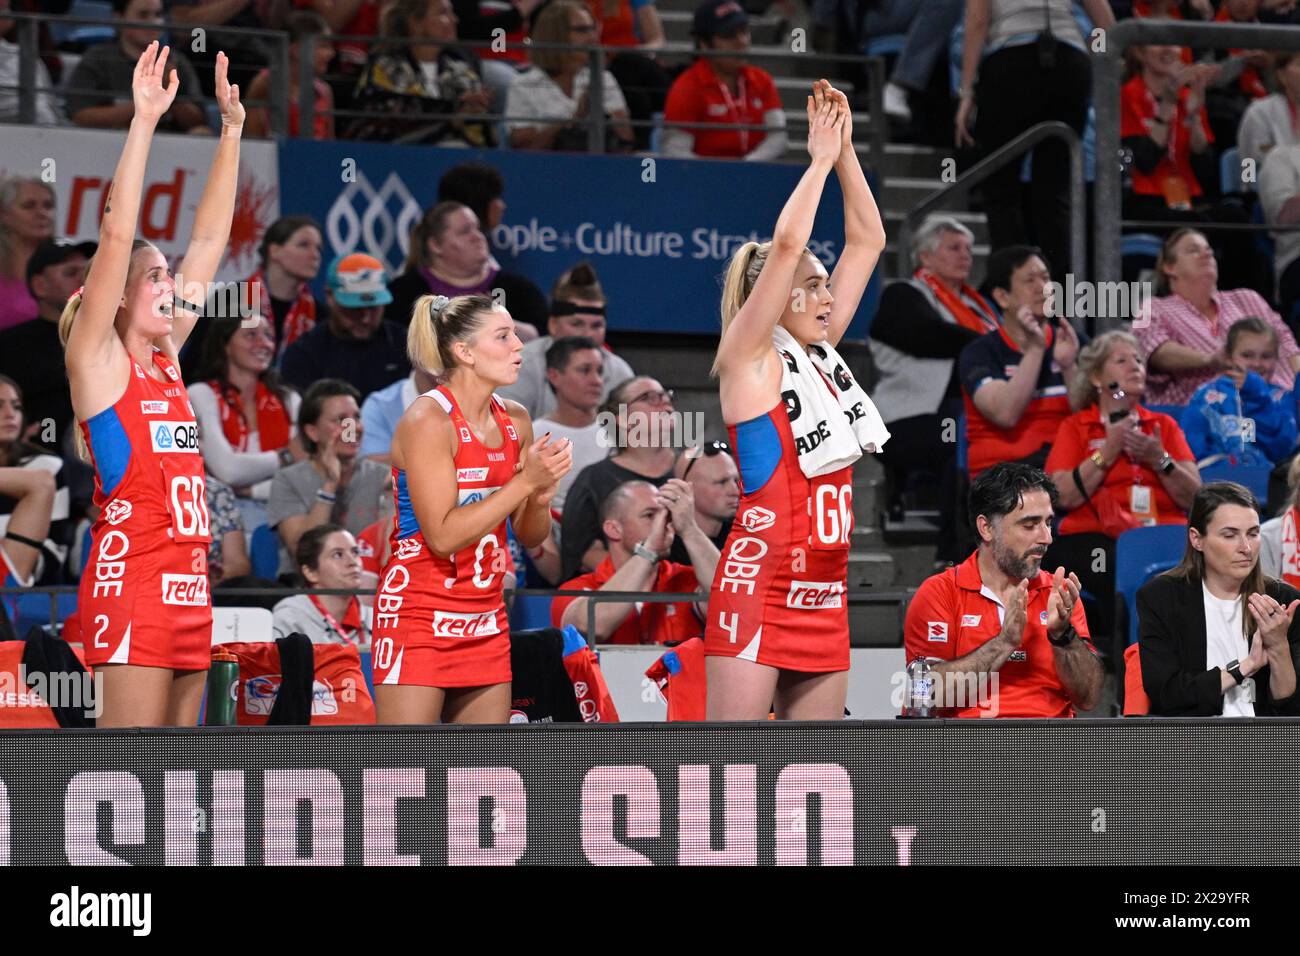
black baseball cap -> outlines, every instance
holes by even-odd
[[[735,0],[706,0],[695,9],[692,32],[694,36],[710,39],[714,37],[730,37],[748,28],[749,20],[744,8]]]
[[[83,255],[88,259],[94,255],[97,249],[97,243],[90,241],[77,242],[69,239],[50,239],[42,241],[36,248],[27,262],[26,279],[29,289],[33,277],[51,266],[61,264],[76,255]]]

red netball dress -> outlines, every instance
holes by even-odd
[[[738,457],[742,491],[737,516],[722,550],[710,593],[704,655],[740,658],[783,670],[819,673],[849,669],[849,637],[845,585],[852,523],[852,466],[809,480],[801,470],[784,401],[765,415],[727,428]]]
[[[435,555],[422,537],[403,469],[393,468],[396,509],[390,542],[391,555],[382,575],[374,609],[373,660],[374,683],[446,688],[487,686],[511,681],[508,622],[503,595],[504,574],[510,567],[505,520],[483,535],[477,543],[445,558]],[[448,388],[443,385],[421,396],[436,400],[451,418],[458,439],[454,460],[458,486],[457,507],[474,503],[501,489],[514,475],[519,456],[518,435],[503,401],[493,395],[492,411],[504,440],[498,448],[489,448],[477,439]]]
[[[206,560],[210,539],[203,464],[194,414],[176,366],[158,349],[152,359],[167,379],[160,383],[134,360],[125,392],[114,405],[81,424],[95,469],[94,501],[100,512],[92,530],[91,554],[80,583],[78,608],[87,662],[93,666],[118,663],[200,671],[209,667],[212,623]]]

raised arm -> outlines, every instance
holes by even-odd
[[[825,182],[839,154],[841,141],[841,126],[845,119],[833,98],[823,95],[820,82],[808,98],[807,108],[809,124],[808,148],[812,161],[784,206],[775,227],[770,251],[752,291],[724,333],[719,348],[720,369],[749,364],[761,359],[771,349],[773,332],[789,301],[795,272],[807,246]]]
[[[123,295],[138,218],[143,179],[154,131],[161,116],[170,108],[180,86],[176,70],[172,69],[167,87],[162,84],[169,49],[154,42],[141,54],[134,71],[132,88],[135,110],[101,220],[99,246],[84,286],[81,305],[67,342],[66,361],[74,388],[74,405],[82,420],[103,409],[103,398],[112,396],[85,395],[87,385],[91,392],[105,366],[119,363],[126,369],[127,356],[113,325]],[[116,381],[119,376],[110,374],[104,377]]]
[[[886,244],[884,225],[877,205],[866,179],[852,141],[851,110],[845,93],[832,88],[828,92],[838,101],[844,119],[840,152],[835,167],[843,195],[845,234],[843,249],[830,278],[830,289],[834,296],[829,323],[828,340],[833,347],[838,344],[855,315],[862,296]]]
[[[194,312],[182,306],[182,299],[189,299],[188,291],[197,287],[203,290],[203,301],[191,304],[202,306],[207,298],[206,290],[215,275],[226,252],[236,196],[239,164],[239,147],[245,116],[237,85],[231,85],[227,78],[228,59],[224,52],[218,52],[215,70],[215,90],[222,117],[222,127],[218,145],[202,196],[196,211],[191,239],[179,269],[173,326],[169,343],[157,343],[175,357],[193,330],[198,318]]]

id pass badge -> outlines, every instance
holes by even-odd
[[[1139,525],[1148,526],[1156,524],[1155,509],[1151,487],[1136,484],[1131,487],[1131,511]]]

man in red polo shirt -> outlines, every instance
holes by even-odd
[[[668,92],[664,113],[665,124],[697,122],[775,127],[766,131],[718,127],[666,127],[661,151],[667,156],[735,158],[758,161],[777,161],[786,151],[785,115],[773,78],[765,70],[747,63],[743,55],[750,47],[748,17],[737,0],[705,0],[695,11],[693,31],[698,49],[726,51],[727,55],[700,58],[677,78]]]
[[[967,717],[986,716],[1033,718],[1074,716],[1075,708],[1091,710],[1098,704],[1103,682],[1103,667],[1090,642],[1077,577],[1058,568],[1054,576],[1040,569],[1042,558],[1052,540],[1051,525],[1056,488],[1043,471],[1020,463],[1002,463],[985,470],[972,484],[969,509],[980,542],[975,552],[963,563],[924,580],[909,606],[905,624],[906,659],[925,657],[934,661],[939,716]]]
[[[696,524],[692,485],[680,479],[670,479],[660,489],[645,481],[626,481],[611,492],[601,507],[602,531],[608,546],[608,555],[594,571],[561,584],[560,590],[642,591],[656,593],[695,592],[701,582],[712,582],[720,552]],[[635,644],[677,643],[702,634],[708,594],[698,601],[628,603],[596,602],[594,636],[588,634],[588,599],[559,596],[552,601],[552,621],[558,628],[572,624],[592,643]],[[671,548],[676,533],[680,533],[692,562],[689,566],[664,560]]]
[[[958,365],[966,412],[969,475],[973,477],[997,462],[1022,461],[1041,468],[1061,422],[1071,413],[1066,383],[1072,376],[1081,341],[1067,318],[1054,323],[1046,317],[1050,270],[1038,248],[1018,244],[997,250],[989,258],[986,269],[987,285],[1002,314],[1001,326],[968,344],[961,352]]]

